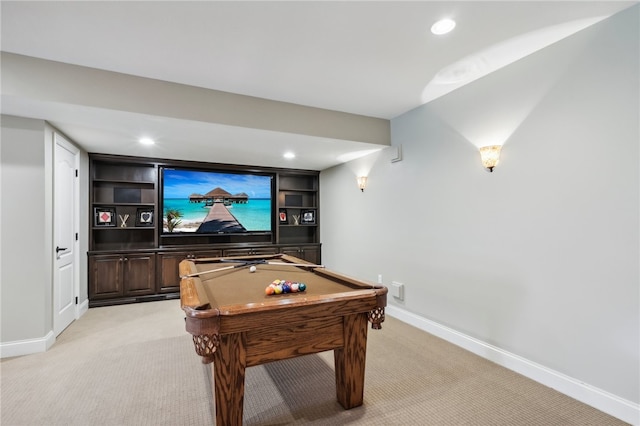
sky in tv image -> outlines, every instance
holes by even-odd
[[[229,233],[252,231],[271,231],[271,176],[186,170],[165,169],[163,175],[163,212],[164,232]],[[225,199],[218,197],[206,198],[207,193],[216,189],[219,188],[232,195],[245,194],[248,198],[238,200],[233,198]],[[167,213],[179,211],[179,218],[170,225],[167,221]],[[194,197],[199,194],[202,198]]]
[[[177,170],[166,169],[164,172],[164,198],[186,198],[195,193],[203,195],[217,187],[221,188],[232,194],[245,193],[251,198],[257,198],[269,199],[271,196],[271,177],[258,175],[209,172],[203,171]]]

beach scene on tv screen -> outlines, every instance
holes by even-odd
[[[165,169],[163,175],[163,233],[239,233],[271,230],[271,176],[187,170]]]

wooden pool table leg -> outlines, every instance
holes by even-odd
[[[367,314],[365,313],[345,316],[343,325],[344,341],[344,348],[334,349],[334,356],[335,368],[337,401],[346,409],[350,409],[362,405],[363,400],[365,369],[367,332],[368,323]]]
[[[216,425],[242,426],[245,375],[246,365],[246,343],[244,333],[236,333],[220,336],[220,344],[214,355],[214,361],[212,365],[214,380],[214,395],[216,411]]]

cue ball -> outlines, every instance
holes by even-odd
[[[256,267],[255,266],[251,266],[249,269],[249,272],[252,273],[256,271]]]

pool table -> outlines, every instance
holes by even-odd
[[[242,425],[245,369],[256,365],[329,350],[334,350],[336,392],[338,401],[346,410],[363,404],[367,332],[369,321],[374,329],[381,329],[386,304],[387,288],[351,278],[287,255],[275,255],[183,260],[179,265],[181,306],[186,315],[186,330],[192,335],[196,353],[201,356],[204,363],[212,363],[213,389],[216,411],[216,425]],[[276,279],[306,284],[306,291],[267,295],[265,290]]]

